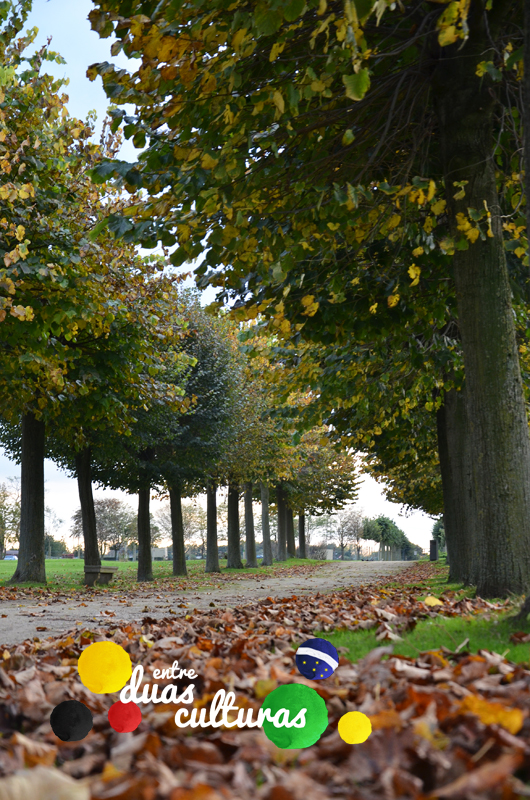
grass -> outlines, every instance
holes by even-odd
[[[204,573],[205,560],[186,561],[188,576],[172,576],[172,563],[168,561],[153,561],[154,581],[147,584],[138,584],[136,580],[137,562],[120,562],[104,561],[105,565],[118,565],[118,572],[106,589],[111,593],[121,593],[139,588],[143,589],[151,587],[156,588],[187,588],[191,583],[196,590],[219,587],[243,574],[275,575],[301,565],[318,565],[326,562],[312,559],[290,559],[280,563],[276,562],[270,567],[235,569],[226,569],[226,559],[220,559],[221,574]],[[94,591],[83,586],[84,564],[83,559],[46,559],[46,568],[47,584],[29,582],[19,585],[24,588],[43,587],[52,591]],[[0,560],[0,586],[10,586],[8,582],[16,570],[17,562]]]
[[[530,643],[516,644],[509,641],[509,637],[515,630],[508,620],[507,615],[500,616],[489,620],[481,616],[450,618],[445,617],[434,620],[419,621],[413,632],[403,635],[404,642],[393,642],[393,653],[415,658],[420,652],[439,649],[442,645],[454,651],[468,637],[469,642],[464,649],[476,654],[481,649],[493,651],[506,656],[513,662],[529,664],[530,658]],[[318,634],[331,642],[337,647],[348,647],[348,656],[354,662],[366,656],[374,648],[391,643],[377,641],[373,631],[350,632],[342,630],[329,634]],[[525,629],[522,625],[517,629]]]
[[[442,645],[453,651],[469,637],[469,642],[463,649],[475,654],[482,649],[504,654],[513,662],[529,664],[530,660],[530,643],[515,644],[510,641],[510,635],[516,630],[529,630],[529,623],[518,623],[515,628],[509,618],[515,614],[514,608],[501,612],[492,612],[482,615],[469,615],[457,617],[444,617],[440,615],[437,619],[420,620],[412,632],[402,634],[403,642],[393,642],[393,653],[415,658],[420,652],[439,649]],[[444,559],[430,564],[436,575],[429,579],[423,579],[414,583],[390,582],[381,588],[388,590],[393,588],[411,590],[417,601],[423,601],[429,594],[439,598],[443,595],[458,599],[475,597],[475,587],[465,587],[461,584],[447,582],[449,570]],[[374,630],[351,632],[344,629],[330,633],[319,633],[337,647],[347,647],[350,660],[356,661],[366,656],[373,649],[391,642],[376,641]]]

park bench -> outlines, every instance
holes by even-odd
[[[118,570],[118,566],[96,565],[91,566],[89,565],[85,565],[84,570],[85,581],[83,582],[88,586],[93,586],[97,582],[102,585],[108,584],[111,580],[114,574]]]

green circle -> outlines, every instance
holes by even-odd
[[[325,703],[316,690],[301,684],[282,685],[270,693],[265,700],[262,706],[262,710],[269,709],[274,722],[267,719],[263,720],[263,729],[267,737],[278,747],[284,749],[292,749],[305,748],[314,744],[322,735],[328,724],[328,713]],[[305,718],[305,725],[301,727],[278,727],[275,722],[286,722],[288,710],[288,719],[292,723],[302,709],[306,709]]]

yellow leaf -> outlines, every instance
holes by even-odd
[[[216,77],[210,74],[204,76],[202,83],[202,91],[205,93],[210,93],[214,91],[216,87]]]
[[[438,39],[439,45],[443,47],[444,46],[454,43],[459,37],[455,26],[451,25],[443,29],[439,32]]]
[[[401,220],[401,216],[397,214],[393,214],[388,223],[388,229],[392,229],[398,226]]]
[[[421,271],[421,269],[413,264],[409,267],[408,272],[409,276],[412,278],[412,282],[409,286],[414,286],[418,284]]]
[[[431,209],[434,214],[437,215],[441,214],[444,210],[446,206],[446,201],[443,199],[438,199],[431,207]]]
[[[16,230],[16,236],[17,240],[21,242],[24,238],[25,234],[25,230],[24,226],[20,225],[19,225]]]
[[[430,179],[429,186],[427,197],[427,201],[431,201],[435,193],[436,188],[436,184],[435,181],[431,180]]]
[[[526,251],[525,248],[521,247],[519,247],[514,251],[516,256],[520,257],[524,255],[525,255]],[[490,234],[490,231],[488,231],[488,234]],[[492,232],[491,235],[492,236],[493,236]]]
[[[327,226],[330,230],[335,231],[340,228],[340,224],[338,223],[327,222]]]
[[[476,695],[468,695],[461,703],[459,709],[460,713],[469,713],[473,714],[479,718],[483,724],[487,725],[492,724],[497,724],[509,731],[512,735],[516,735],[522,728],[524,720],[524,716],[522,710],[518,708],[507,708],[500,703],[490,702]]]
[[[322,81],[318,79],[313,81],[312,82],[310,86],[311,90],[315,92],[323,92],[326,87],[325,83],[322,82]]]
[[[245,27],[235,33],[232,39],[232,46],[236,52],[238,52],[247,31]]]
[[[419,246],[412,251],[412,254],[416,257],[423,254],[424,252],[424,250],[422,246]]]
[[[81,131],[81,129],[79,128],[73,128],[71,132],[74,139],[78,139],[80,135]]]
[[[269,62],[273,62],[284,49],[285,47],[285,42],[279,43],[281,42],[275,42],[272,47],[269,57]]]
[[[478,239],[480,232],[478,228],[469,228],[471,229],[466,230],[465,234],[466,238],[467,238],[473,243]]]
[[[323,15],[325,12],[327,8],[327,0],[319,0],[319,7],[317,13],[319,15]]]
[[[326,447],[329,443],[328,439],[325,437],[324,437],[319,440],[319,442],[321,447]]]
[[[311,305],[314,301],[314,296],[312,295],[307,295],[302,298],[301,302],[303,306],[307,307]]]
[[[202,156],[201,162],[201,166],[205,169],[211,169],[215,167],[218,163],[218,159],[214,159],[207,153]]]
[[[352,278],[351,283],[353,285],[355,285],[359,284],[361,278],[357,277],[353,279]]]
[[[285,105],[283,97],[280,91],[277,89],[274,93],[273,97],[273,101],[275,105],[282,114],[284,111]]]
[[[397,294],[393,294],[388,297],[387,302],[389,308],[396,306],[399,301],[401,295]]]
[[[437,598],[431,595],[430,595],[426,597],[425,601],[424,601],[427,606],[434,607],[439,605],[443,605],[443,602],[441,601]]]
[[[261,679],[257,680],[254,686],[254,692],[257,699],[263,699],[275,689],[277,688],[277,681],[272,679]]]
[[[370,313],[375,314],[378,306],[378,304],[377,302],[371,306],[370,307],[369,309]]]

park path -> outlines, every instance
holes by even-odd
[[[106,622],[139,621],[146,616],[156,619],[171,616],[182,616],[194,609],[208,609],[214,606],[223,609],[240,606],[269,597],[285,597],[293,595],[313,595],[387,579],[411,566],[411,562],[346,562],[334,561],[320,567],[310,574],[277,577],[264,575],[262,580],[239,580],[219,588],[190,589],[163,593],[153,587],[135,591],[127,600],[120,596],[83,595],[83,600],[62,600],[57,602],[37,603],[35,598],[2,601],[0,605],[0,645],[12,645],[34,637],[45,638],[60,634],[78,625],[87,626]]]

